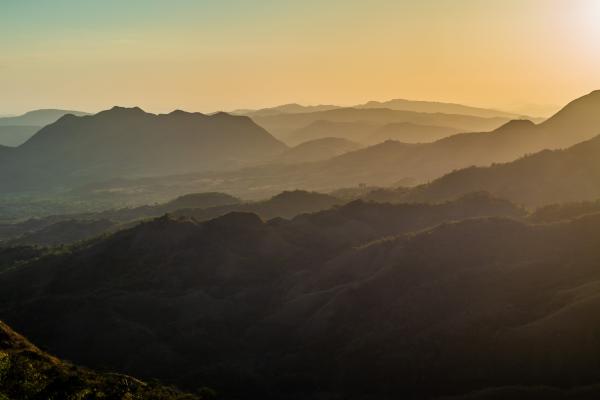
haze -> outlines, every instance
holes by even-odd
[[[15,114],[38,108],[68,108],[95,112],[115,104],[140,106],[148,111],[161,112],[179,108],[196,111],[232,110],[238,108],[256,108],[292,102],[308,104],[356,104],[375,99],[405,98],[450,101],[546,117],[570,100],[600,85],[600,3],[596,0],[519,0],[497,1],[456,0],[390,1],[193,1],[116,1],[88,2],[63,0],[55,1],[3,1],[0,16],[0,111]]]

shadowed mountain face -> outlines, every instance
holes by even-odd
[[[118,400],[138,398],[142,399],[165,400],[201,400],[202,396],[195,396],[179,392],[173,389],[143,382],[128,376],[117,374],[104,374],[81,368],[60,360],[42,351],[0,321],[0,399],[4,400],[19,399],[61,399]]]
[[[321,139],[317,139],[305,142],[291,148],[275,160],[275,162],[290,163],[298,163],[319,161],[328,159],[348,152],[360,149],[362,146],[359,144],[343,138],[327,137]]]
[[[0,177],[5,191],[39,185],[64,184],[117,177],[158,175],[234,168],[248,163],[271,158],[284,151],[286,147],[246,117],[239,117],[221,113],[209,116],[176,111],[166,115],[155,115],[146,113],[138,108],[127,109],[116,107],[92,116],[78,117],[68,115],[42,129],[28,141],[14,150],[10,156],[3,157],[0,161],[3,171]]]
[[[472,346],[458,362],[477,352],[479,341],[462,342],[461,336],[470,323],[483,323],[510,299],[499,290],[489,291],[481,305],[471,304],[471,317],[458,318],[457,340],[446,334],[445,316],[459,314],[476,288],[469,284],[510,273],[501,268],[520,254],[509,250],[514,238],[509,232],[529,232],[530,228],[511,221],[479,220],[445,226],[424,233],[371,243],[375,239],[425,229],[441,223],[477,216],[520,216],[523,212],[506,202],[476,194],[451,203],[436,205],[386,205],[357,202],[321,213],[303,215],[288,221],[279,219],[266,223],[252,213],[233,213],[202,223],[187,219],[161,218],[67,252],[38,258],[0,274],[0,312],[8,322],[56,354],[90,366],[107,366],[114,370],[165,379],[190,388],[207,383],[231,394],[277,398],[294,395],[306,398],[319,392],[347,393],[364,392],[385,393],[392,384],[396,393],[431,390],[431,382],[424,385],[400,365],[436,365],[433,372],[446,367],[454,346],[441,355],[441,365],[416,349],[414,341],[439,341]],[[390,356],[375,364],[371,358],[384,352]],[[419,304],[426,311],[417,315],[409,304]],[[467,244],[457,252],[452,244],[456,241]],[[502,318],[498,323],[511,322],[513,317],[496,314]],[[536,238],[525,233],[519,237],[524,247],[527,238]],[[454,299],[446,289],[462,294]],[[392,374],[396,378],[382,386]],[[490,275],[476,272],[486,268]],[[358,365],[372,365],[368,371]]]
[[[600,199],[600,135],[590,140],[576,145],[566,150],[543,151],[510,163],[500,164],[485,168],[472,167],[451,173],[428,184],[417,188],[406,196],[404,200],[427,201],[436,201],[453,198],[475,190],[484,190],[494,194],[528,206],[536,206],[553,203]]]

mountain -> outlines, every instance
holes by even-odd
[[[477,289],[469,281],[488,283],[504,271],[502,261],[517,259],[520,253],[506,250],[507,242],[523,238],[506,234],[517,222],[498,223],[474,220],[454,229],[451,221],[484,216],[520,216],[523,212],[508,202],[476,194],[453,202],[436,205],[415,204],[397,205],[356,202],[323,212],[302,215],[290,220],[276,219],[265,223],[255,214],[236,212],[202,223],[189,218],[159,218],[93,242],[28,260],[0,273],[0,315],[13,326],[58,355],[91,367],[97,366],[173,382],[191,390],[208,383],[228,398],[327,398],[326,393],[385,393],[391,387],[378,384],[388,376],[395,376],[397,395],[406,390],[431,391],[433,381],[419,384],[418,377],[405,373],[400,365],[436,366],[429,354],[418,351],[414,341],[442,339],[438,344],[464,343],[473,347],[456,362],[476,353],[478,342],[445,337],[443,315],[461,313],[460,307],[468,304],[476,323],[500,315],[502,322],[512,320],[493,311],[505,309],[487,300],[480,305],[469,302],[469,294]],[[510,299],[510,292],[502,292],[503,278],[485,300],[498,293],[502,300]],[[390,348],[380,364],[372,362],[388,344]],[[449,224],[428,232],[402,235],[427,229],[445,222]],[[416,303],[426,311],[416,316],[414,309]],[[418,324],[426,324],[421,335],[415,335]],[[467,247],[453,251],[456,240]],[[457,380],[461,388],[469,386],[468,382]],[[432,247],[422,247],[422,241],[432,242]],[[452,353],[452,346],[439,349]],[[483,268],[491,274],[476,273]],[[478,314],[488,306],[488,314]]]
[[[326,120],[317,120],[292,131],[287,138],[286,142],[295,145],[314,140],[330,137],[338,137],[360,143],[366,143],[369,136],[380,125],[373,122],[354,121],[346,122],[338,122]]]
[[[75,243],[79,241],[88,240],[116,229],[116,223],[105,219],[93,220],[79,220],[71,219],[53,223],[32,232],[25,233],[16,238],[6,241],[0,241],[0,245],[5,246],[19,246],[23,245],[42,246],[57,246]]]
[[[6,146],[15,147],[20,145],[26,141],[38,131],[42,127],[38,126],[20,125],[10,126],[0,126],[0,145]]]
[[[549,223],[563,221],[572,219],[591,214],[600,213],[600,200],[596,200],[594,201],[583,201],[563,203],[555,203],[540,207],[534,210],[529,217],[530,220],[537,223]]]
[[[511,119],[516,119],[531,118],[526,116],[495,110],[468,106],[452,103],[408,100],[404,99],[395,99],[383,102],[375,101],[370,101],[364,104],[355,106],[355,108],[374,109],[386,108],[396,110],[410,111],[424,113],[435,113],[454,114],[467,115],[488,118],[492,118],[497,117]]]
[[[162,204],[140,206],[128,208],[112,209],[96,212],[62,214],[52,215],[42,218],[30,218],[24,221],[0,224],[0,245],[4,246],[19,244],[44,246],[74,243],[78,241],[90,239],[101,234],[119,229],[146,218],[156,217],[182,209],[192,210],[198,208],[202,209],[229,206],[240,204],[240,200],[227,194],[206,192],[208,193],[191,193]]]
[[[443,138],[460,132],[460,129],[441,126],[420,125],[418,124],[405,122],[389,123],[365,122],[361,121],[341,122],[336,122],[325,120],[318,120],[311,123],[290,133],[287,142],[292,144],[329,137],[338,137],[369,145],[374,145],[389,140],[396,140],[409,143],[429,142]]]
[[[257,110],[243,109],[233,111],[232,114],[239,115],[245,115],[255,117],[274,115],[281,114],[290,114],[310,112],[330,110],[340,108],[339,106],[331,105],[327,105],[305,106],[294,103],[273,107],[260,109]]]
[[[391,140],[399,141],[405,143],[424,143],[431,142],[459,133],[459,129],[440,126],[435,126],[421,125],[405,122],[400,122],[383,125],[370,134],[368,139],[370,144],[375,144]]]
[[[39,110],[31,111],[19,116],[4,117],[0,117],[0,145],[15,147],[20,145],[30,138],[44,126],[55,122],[63,116],[69,114],[81,116],[90,114],[78,111],[64,110],[45,109]]]
[[[408,111],[392,110],[383,108],[375,109],[340,108],[331,110],[289,114],[281,114],[262,116],[254,116],[253,120],[258,124],[266,129],[278,138],[285,141],[291,138],[295,131],[317,121],[323,120],[334,122],[354,122],[358,121],[382,125],[391,123],[408,122],[421,125],[429,125],[455,128],[462,132],[475,131],[484,131],[496,128],[510,120],[506,118],[484,118],[466,115],[434,113],[423,113]]]
[[[77,111],[53,109],[42,109],[31,111],[19,116],[3,117],[0,118],[0,126],[36,126],[41,127],[55,122],[62,117],[69,114],[79,116],[89,115],[88,113]]]
[[[302,214],[315,212],[328,209],[334,206],[343,204],[345,202],[333,196],[320,193],[297,190],[293,191],[285,191],[267,200],[206,208],[200,208],[188,209],[182,208],[173,212],[171,216],[190,217],[197,221],[203,221],[215,218],[233,212],[253,213],[266,220],[277,218],[292,218]]]
[[[234,116],[223,113],[208,115],[175,111],[169,114],[156,115],[147,113],[138,108],[115,108],[90,116],[77,117],[72,115],[62,116],[58,121],[43,128],[24,144],[14,149],[11,155],[0,159],[1,172],[0,177],[4,191],[29,189],[44,185],[48,187],[108,179],[116,177],[164,175],[233,168],[270,158],[285,151],[286,146],[272,137],[269,133],[255,124],[248,117]]]
[[[298,163],[319,161],[327,159],[352,151],[359,150],[362,146],[355,142],[346,139],[333,137],[327,137],[325,138],[311,140],[292,147],[275,160],[276,162],[289,163]]]
[[[324,192],[330,192],[339,188],[357,187],[361,185],[382,187],[413,186],[430,182],[453,171],[475,166],[485,167],[497,163],[507,163],[542,150],[564,148],[577,143],[582,138],[595,137],[594,116],[589,117],[584,125],[579,125],[578,120],[572,117],[579,109],[589,112],[596,109],[597,98],[600,92],[595,92],[565,107],[570,112],[561,112],[549,121],[537,125],[529,120],[517,120],[511,121],[490,132],[474,132],[453,135],[430,143],[404,143],[396,141],[388,141],[326,160],[300,165],[265,164],[233,171],[208,172],[194,175],[171,176],[167,178],[128,181],[127,186],[115,184],[105,186],[111,190],[149,191],[162,186],[181,187],[180,192],[189,191],[190,181],[210,182],[211,190],[231,193],[241,197],[254,199],[267,197],[291,188]]]
[[[416,201],[437,201],[452,198],[476,190],[484,190],[515,202],[529,206],[536,206],[553,203],[593,200],[600,198],[600,165],[598,161],[600,154],[600,135],[592,139],[563,150],[547,150],[527,156],[513,162],[485,167],[473,167],[455,171],[428,184],[417,188],[410,192],[406,198]]]
[[[45,353],[0,321],[0,399],[86,399],[93,400],[97,399],[114,400],[131,399],[135,398],[161,400],[199,400],[210,397],[196,396],[180,392],[172,388],[161,386],[155,383],[149,384],[129,376],[113,373],[100,373],[76,366]],[[205,389],[204,393],[210,394],[210,390]]]
[[[600,110],[600,90],[596,90],[583,97],[574,100],[549,119],[540,125],[540,129],[548,133],[556,143],[553,147],[564,147],[589,139],[593,136],[600,135],[600,115],[598,111]]]
[[[296,190],[283,192],[267,200],[244,203],[234,197],[219,193],[201,193],[185,195],[164,204],[77,214],[55,215],[43,218],[26,220],[21,222],[0,224],[0,246],[6,247],[23,245],[38,246],[48,246],[67,245],[134,226],[146,219],[167,214],[177,217],[192,217],[197,221],[203,221],[222,216],[231,212],[246,212],[255,213],[264,219],[283,218],[293,218],[300,214],[321,211],[346,202],[330,195]]]
[[[411,144],[394,141],[388,141],[318,163],[312,170],[306,168],[302,171],[288,171],[286,183],[295,182],[297,187],[308,187],[314,190],[330,190],[336,187],[354,186],[360,183],[379,186],[387,186],[394,185],[403,178],[410,178],[416,182],[426,182],[440,177],[452,171],[473,166],[488,166],[495,163],[505,163],[544,149],[558,149],[573,145],[584,139],[589,139],[595,136],[600,129],[600,121],[597,116],[600,109],[600,91],[596,91],[569,104],[561,111],[547,121],[537,125],[529,120],[513,120],[490,132],[476,132],[453,135],[431,143]],[[455,189],[461,193],[474,190],[489,190],[496,193],[490,186],[474,187],[464,191],[457,185]],[[570,198],[563,193],[560,198],[566,200],[583,200],[588,198]],[[521,201],[521,197],[514,197],[510,193],[501,192],[516,201]],[[589,195],[594,193],[590,188]]]

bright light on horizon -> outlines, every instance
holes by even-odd
[[[142,9],[133,2],[56,0],[52,2],[6,2],[0,14],[0,114],[15,114],[38,108],[63,108],[96,111],[118,104],[139,106],[152,112],[165,112],[177,108],[203,112],[265,107],[288,103],[348,105],[395,98],[451,102],[537,114],[540,105],[558,106],[600,87],[600,0],[506,0],[501,2],[468,0],[421,0],[417,2],[339,0],[274,2],[265,0],[227,2],[178,0],[167,3],[156,0],[146,0]]]

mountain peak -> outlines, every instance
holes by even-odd
[[[585,140],[599,133],[598,126],[600,126],[600,90],[595,90],[586,95],[572,101],[550,118],[542,124],[547,130],[560,132],[564,131],[571,132],[570,136],[575,135],[570,142],[574,142]]]
[[[530,128],[536,126],[535,123],[529,120],[525,119],[516,119],[510,121],[496,129],[495,132],[500,132],[508,130],[519,129],[525,129]]]
[[[139,107],[135,106],[136,107],[130,107],[113,106],[109,111],[115,113],[120,113],[141,114],[146,114],[146,112]]]

